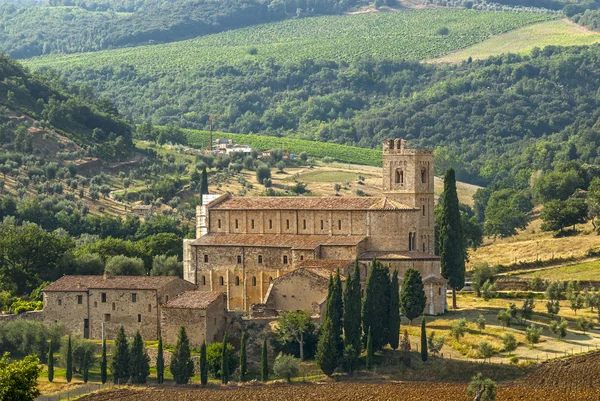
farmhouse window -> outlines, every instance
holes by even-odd
[[[105,293],[101,293],[101,301],[102,303],[106,303],[107,301],[107,294]]]
[[[131,293],[131,302],[135,303],[136,301],[137,303],[137,293]]]
[[[258,255],[258,263],[261,264],[263,263],[263,259],[262,255]]]
[[[78,304],[82,304],[83,302],[83,296],[81,295],[77,295],[77,302]]]

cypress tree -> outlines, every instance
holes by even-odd
[[[208,379],[208,372],[207,359],[206,352],[207,350],[206,341],[203,341],[200,352],[200,381],[203,386],[207,385]]]
[[[460,217],[459,204],[456,188],[456,181],[454,169],[449,168],[444,177],[444,188],[442,210],[440,218],[439,233],[439,247],[441,266],[441,272],[443,277],[448,280],[449,285],[452,290],[453,308],[456,309],[456,291],[464,286],[465,278],[465,262],[464,235]]]
[[[48,360],[48,381],[52,383],[54,376],[54,357],[53,344],[52,340],[49,341]]]
[[[101,380],[102,384],[105,384],[107,381],[107,356],[106,341],[107,340],[103,339],[102,346],[102,351],[101,362],[100,366]]]
[[[371,328],[369,327],[368,331],[366,347],[366,366],[369,371],[372,368],[374,356],[374,352],[373,345]]]
[[[162,336],[160,336],[159,339],[158,345],[158,349],[156,361],[157,381],[161,385],[164,381],[164,364],[163,345]]]
[[[361,341],[362,329],[360,316],[361,312],[360,271],[358,261],[356,259],[353,276],[349,273],[347,277],[343,300],[344,308],[343,322],[344,328],[344,339],[346,345],[352,345],[358,355],[360,354],[362,347]]]
[[[240,377],[241,381],[245,381],[245,378],[247,374],[247,354],[246,347],[247,337],[245,331],[242,335],[241,343],[240,348]]]
[[[69,384],[70,381],[71,383],[73,370],[72,363],[72,346],[71,337],[69,334],[68,341],[67,350],[66,371],[66,380]]]
[[[149,358],[145,351],[142,337],[139,331],[137,331],[132,345],[130,360],[130,375],[133,379],[133,382],[137,384],[145,384],[150,373]]]
[[[127,379],[129,374],[129,362],[130,364],[128,344],[123,326],[121,326],[117,333],[117,335],[115,339],[113,356],[111,363],[111,370],[113,377],[113,381],[116,385],[123,379]]]
[[[404,275],[402,288],[400,294],[400,308],[402,315],[409,319],[412,325],[412,320],[422,315],[426,304],[426,299],[423,282],[420,273],[414,269],[408,269]]]
[[[204,166],[202,171],[201,180],[201,188],[200,193],[203,194],[209,194],[208,179],[207,170],[206,166]]]
[[[390,286],[389,327],[389,342],[392,349],[395,350],[398,348],[399,342],[400,318],[400,311],[399,288],[398,271],[394,270]]]
[[[84,355],[83,364],[83,382],[86,383],[88,382],[89,376],[90,355],[90,352],[86,351]]]
[[[188,337],[183,324],[180,328],[174,352],[171,360],[170,369],[176,384],[187,384],[194,373],[194,365],[191,356]]]
[[[427,338],[426,331],[426,324],[425,317],[423,316],[421,324],[421,358],[423,362],[426,362],[428,358]]]
[[[367,280],[363,305],[363,329],[367,335],[366,331],[371,327],[373,345],[374,349],[381,349],[388,343],[389,331],[389,307],[390,285],[389,270],[378,261],[374,259],[371,264]]]
[[[228,383],[229,373],[228,354],[227,349],[227,335],[225,332],[222,345],[221,362],[221,379],[223,384],[227,384]]]
[[[266,336],[263,342],[261,356],[261,381],[266,382],[268,379],[269,374],[268,371],[268,358],[267,343]]]
[[[329,291],[327,299],[327,305],[326,318],[329,317],[332,323],[333,332],[336,339],[336,349],[339,357],[341,357],[343,350],[342,332],[343,326],[343,309],[342,288],[341,281],[338,270],[334,276],[330,276],[329,287]]]
[[[331,376],[338,364],[337,339],[334,330],[332,322],[330,317],[326,317],[325,321],[322,327],[317,347],[316,358],[317,363],[321,369],[327,376]]]

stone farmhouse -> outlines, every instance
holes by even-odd
[[[425,312],[432,315],[444,313],[446,309],[446,281],[440,276],[440,258],[434,255],[434,163],[432,150],[408,148],[406,140],[388,139],[383,144],[383,197],[234,197],[227,194],[205,196],[203,204],[197,211],[197,239],[184,241],[184,279],[197,286],[199,291],[218,291],[226,294],[227,308],[234,311],[249,311],[252,305],[271,303],[277,309],[304,309],[315,312],[327,294],[322,280],[339,267],[347,267],[358,258],[364,280],[369,263],[376,258],[392,269],[398,269],[400,277],[411,267],[420,271],[426,288],[427,304]]]

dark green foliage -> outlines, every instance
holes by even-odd
[[[359,353],[353,345],[349,344],[345,346],[343,356],[343,367],[346,372],[352,375],[357,367],[359,359]]]
[[[164,367],[165,369],[164,362],[163,347],[162,336],[159,337],[156,362],[157,382],[161,385],[164,381]]]
[[[394,270],[391,281],[390,286],[389,321],[389,343],[392,349],[396,350],[398,348],[399,344],[400,316],[400,303],[399,290],[398,271]]]
[[[276,351],[283,352],[290,354],[299,355],[302,361],[306,356],[311,357],[314,355],[314,348],[316,347],[315,334],[315,326],[313,320],[308,312],[302,310],[294,311],[281,312],[278,321],[277,327],[275,331],[277,335],[274,339],[273,344]]]
[[[200,381],[203,386],[205,386],[208,382],[208,375],[207,354],[207,350],[206,341],[203,341],[200,352]]]
[[[463,234],[456,188],[456,180],[454,170],[450,167],[444,176],[444,186],[442,212],[440,219],[439,240],[439,245],[442,276],[448,280],[449,285],[453,292],[453,308],[456,308],[456,291],[460,289],[464,286],[465,266],[465,254]]]
[[[367,278],[362,314],[363,320],[362,326],[365,336],[371,328],[373,345],[374,349],[381,349],[388,343],[389,327],[389,309],[390,285],[389,270],[379,261],[373,259]]]
[[[107,350],[106,341],[107,340],[103,339],[102,344],[102,350],[100,367],[101,383],[104,384],[107,382],[108,375],[107,372]]]
[[[53,341],[51,340],[49,341],[48,360],[48,374],[47,374],[49,383],[50,382],[52,382],[54,378],[54,358]]]
[[[83,383],[87,383],[89,379],[89,374],[90,362],[91,356],[89,352],[84,353],[83,368]]]
[[[543,221],[541,228],[544,231],[563,231],[565,227],[573,226],[577,224],[582,224],[586,222],[588,215],[588,206],[585,199],[579,198],[570,198],[565,201],[557,200],[550,201],[544,204],[540,217]]]
[[[327,300],[326,318],[329,317],[332,323],[333,330],[336,341],[336,348],[339,356],[342,357],[343,347],[342,333],[343,329],[343,303],[341,279],[338,270],[334,276],[330,277],[329,286],[329,290]]]
[[[426,298],[421,275],[416,269],[408,269],[403,278],[402,288],[400,292],[400,308],[402,315],[409,319],[412,324],[412,320],[423,314],[426,303]]]
[[[346,347],[351,344],[358,356],[362,348],[362,343],[361,338],[362,334],[361,319],[361,298],[360,275],[358,260],[356,260],[353,274],[348,273],[346,281],[346,286],[344,290],[343,304],[344,310],[343,320],[344,330],[344,339]]]
[[[40,360],[32,355],[27,356],[22,360],[12,360],[9,353],[5,353],[0,359],[0,376],[2,379],[0,382],[0,400],[13,401],[35,401],[40,394],[37,382],[41,369],[38,365]]]
[[[134,383],[139,384],[145,384],[150,373],[149,357],[146,353],[143,340],[141,334],[137,331],[132,344],[130,356],[130,375],[132,378]]]
[[[113,376],[113,381],[115,384],[127,382],[129,376],[129,368],[130,360],[128,343],[123,326],[121,326],[118,331],[114,343],[111,365],[111,372]]]
[[[73,369],[73,364],[72,359],[73,357],[71,340],[71,336],[69,334],[67,347],[66,370],[66,380],[69,384],[70,383],[72,379]]]
[[[268,361],[268,353],[266,336],[263,341],[261,353],[261,381],[265,382],[268,381],[269,374]]]
[[[209,194],[209,188],[207,170],[206,166],[204,166],[202,170],[200,191],[200,195]]]
[[[222,368],[223,370],[223,359],[224,355],[222,342],[215,342],[207,345],[207,362],[208,370],[212,377],[223,380]],[[235,354],[235,349],[232,344],[228,343],[226,353],[227,358],[228,378],[231,372],[235,370],[238,367],[239,359]]]
[[[369,371],[372,368],[374,360],[374,351],[372,337],[371,331],[371,327],[369,327],[367,338],[366,349],[366,367]]]
[[[421,324],[421,350],[420,348],[421,356],[421,361],[426,362],[428,358],[428,347],[426,329],[426,321],[424,316],[423,316]]]
[[[183,325],[181,326],[179,331],[175,349],[172,356],[170,369],[174,379],[177,384],[187,384],[193,375],[194,371],[194,367],[191,355],[188,336]]]
[[[225,332],[224,336],[222,349],[221,360],[221,370],[220,368],[221,376],[221,380],[223,384],[227,384],[229,379],[229,360],[227,342],[227,335]]]
[[[327,376],[331,376],[338,365],[338,353],[337,348],[338,340],[330,317],[326,317],[320,333],[319,341],[317,347],[316,360],[319,367]]]

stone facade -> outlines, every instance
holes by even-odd
[[[134,336],[138,330],[146,340],[156,340],[161,333],[160,318],[161,306],[183,292],[193,290],[196,286],[177,277],[105,276],[65,276],[43,289],[44,298],[43,321],[49,324],[57,322],[63,323],[70,332],[83,334],[84,338],[101,339],[103,331],[106,339],[114,339],[119,328],[123,326],[128,336]]]
[[[248,311],[252,305],[274,302],[285,309],[308,309],[307,302],[290,286],[288,291],[286,283],[298,280],[305,282],[307,276],[301,274],[286,276],[308,261],[360,260],[362,273],[366,271],[369,262],[375,257],[402,275],[409,268],[418,269],[431,287],[427,294],[429,305],[425,313],[442,314],[446,307],[446,283],[440,276],[439,258],[434,255],[434,223],[433,218],[434,196],[433,151],[408,148],[405,140],[386,140],[383,147],[383,187],[385,196],[380,198],[364,197],[357,198],[337,197],[233,197],[229,195],[210,195],[197,210],[197,239],[184,241],[184,279],[198,286],[200,290],[225,292],[227,299],[227,308],[231,310]]]

